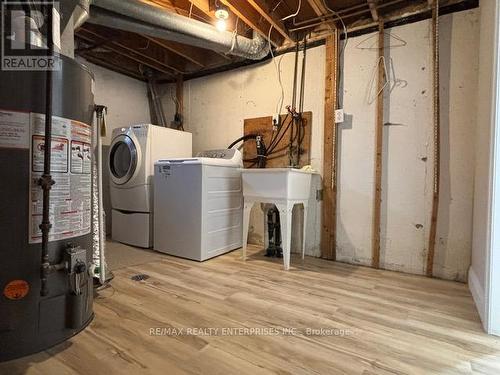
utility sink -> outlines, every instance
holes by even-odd
[[[242,169],[243,194],[244,198],[243,237],[243,246],[242,251],[244,260],[246,260],[246,253],[250,216],[252,206],[257,202],[274,204],[280,213],[280,222],[282,242],[284,269],[288,270],[290,266],[290,254],[292,223],[292,215],[293,207],[297,204],[302,204],[304,208],[303,214],[304,218],[303,222],[307,223],[308,202],[310,195],[311,184],[313,173],[296,169],[288,168],[270,168],[268,169]],[[303,225],[302,249],[302,259],[304,257],[306,238],[306,224]]]
[[[260,198],[266,200],[272,199],[287,200],[308,200],[310,195],[310,190],[313,173],[297,169],[287,168],[265,168],[261,169],[242,169],[243,192],[244,198],[251,198],[257,201]]]

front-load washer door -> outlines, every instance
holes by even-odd
[[[123,134],[118,136],[114,139],[110,148],[109,159],[109,169],[111,178],[114,183],[118,185],[125,185],[135,174],[139,164],[139,154],[136,146],[133,140],[127,135]]]

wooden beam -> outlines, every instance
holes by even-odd
[[[159,72],[165,73],[170,76],[175,75],[172,71],[165,68],[157,64],[147,61],[143,58],[111,42],[101,45],[101,48],[106,49],[128,59],[135,61],[135,62],[153,69]],[[84,29],[83,31],[81,27],[78,32],[78,37],[86,41],[91,43],[95,42],[95,36],[89,36],[88,34],[84,34]]]
[[[377,0],[367,0],[369,8],[372,18],[374,22],[378,22],[379,21],[379,17],[377,7]]]
[[[272,14],[271,10],[266,2],[262,0],[247,0],[250,5],[263,17],[272,25],[274,29],[278,31],[287,41],[292,42],[292,40],[286,29],[286,28],[282,22],[279,18]]]
[[[190,46],[184,45],[177,43],[172,42],[157,38],[152,37],[145,35],[141,35],[146,39],[176,54],[202,68],[204,68],[206,65],[202,62],[203,58],[201,54],[197,54]]]
[[[337,77],[338,35],[337,30],[326,37],[325,52],[326,56],[325,67],[325,93],[324,126],[324,149],[323,172],[323,193],[322,216],[321,257],[327,259],[336,260],[336,225],[337,177],[337,127],[335,123],[335,112],[337,100]]]
[[[120,55],[111,53],[97,53],[93,51],[84,51],[76,53],[81,56],[90,62],[108,69],[128,76],[139,80],[144,81],[145,80],[139,71],[139,65],[137,62],[129,60],[125,61],[121,60],[116,57]],[[108,55],[112,54],[112,56]]]
[[[331,13],[325,6],[323,2],[323,0],[307,0],[309,4],[317,16],[323,16]],[[326,23],[331,30],[336,29],[335,23],[334,21],[330,19],[330,20],[326,22]]]
[[[190,1],[193,5],[204,13],[211,18],[215,18],[213,12],[213,11],[210,6],[210,1],[208,0],[190,0]]]
[[[383,130],[384,124],[383,120],[384,104],[384,92],[385,78],[384,57],[384,26],[383,21],[379,20],[378,35],[378,77],[377,100],[376,125],[375,138],[375,167],[374,190],[373,215],[372,228],[372,266],[378,269],[380,266],[380,240],[381,218],[382,186],[382,171],[383,149]]]
[[[436,239],[437,235],[437,225],[440,195],[440,153],[441,149],[440,144],[440,73],[439,50],[439,1],[436,0],[432,9],[432,36],[433,58],[433,120],[434,136],[433,141],[434,145],[433,149],[434,153],[433,162],[434,171],[433,184],[433,191],[432,210],[428,246],[426,274],[429,278],[433,276],[433,271]]]
[[[128,33],[126,38],[122,37],[122,32],[105,32],[102,28],[97,29],[93,26],[85,25],[79,29],[78,34],[100,41],[108,41],[103,47],[127,56],[143,64],[161,72],[173,75],[185,73],[185,64],[175,60],[174,58],[167,58],[164,50],[158,50],[150,51],[151,44],[148,44],[148,40],[144,39],[140,41],[137,40],[137,35]]]
[[[249,26],[267,39],[269,35],[269,31],[272,24],[259,14],[250,4],[247,0],[219,0],[228,7],[232,12]],[[272,45],[276,47],[281,46],[285,38],[273,27],[270,39]]]

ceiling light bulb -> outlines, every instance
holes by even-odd
[[[226,29],[226,21],[223,19],[219,19],[216,23],[216,28],[220,31],[225,31]]]
[[[227,7],[223,5],[218,5],[216,10],[215,12],[215,16],[217,19],[221,19],[226,20],[229,18],[229,12]]]

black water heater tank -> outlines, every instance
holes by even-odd
[[[48,295],[41,296],[41,257],[42,253],[40,225],[42,209],[42,190],[38,183],[43,170],[43,156],[46,145],[44,135],[46,73],[42,71],[0,71],[0,362],[41,351],[66,340],[79,332],[89,324],[93,316],[93,287],[90,273],[92,257],[92,138],[93,134],[92,123],[94,106],[93,79],[89,70],[78,62],[61,55],[61,68],[53,73],[53,113],[51,149],[51,173],[55,183],[51,189],[50,206],[50,220],[52,224],[49,240],[50,264],[58,266],[48,277]]]

